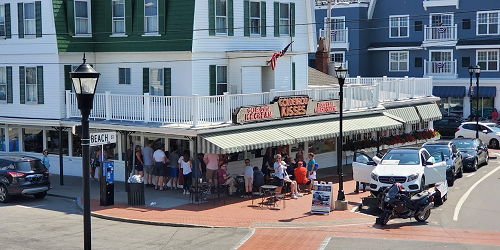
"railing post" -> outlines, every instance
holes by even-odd
[[[110,91],[105,91],[105,112],[106,120],[110,120],[111,118],[111,100]]]
[[[199,116],[198,110],[198,105],[199,99],[198,101],[198,96],[197,94],[193,94],[192,97],[192,115],[192,120],[193,128],[197,127]]]
[[[416,81],[415,77],[412,77],[410,83],[411,83],[410,87],[411,93],[410,97],[411,99],[415,98],[416,88]]]
[[[345,30],[345,41],[347,45],[349,42],[348,38],[349,36],[348,27],[346,27]],[[349,47],[347,46],[346,45],[346,49],[349,50]]]
[[[346,100],[346,106],[345,104],[346,109],[344,110],[350,110],[352,107],[352,101],[353,103],[352,96],[352,85],[347,85],[347,91],[343,93],[346,93],[347,94],[346,98],[343,99]]]
[[[426,89],[425,96],[431,96],[432,94],[433,78],[433,76],[430,76],[429,79],[429,81],[427,81],[427,85]]]
[[[144,121],[145,123],[149,123],[150,121],[150,97],[149,93],[144,93]]]
[[[396,95],[396,100],[399,100],[400,98],[400,88],[401,84],[397,81],[395,81],[395,89],[396,87],[395,91]]]
[[[229,94],[228,92],[224,92],[223,95],[224,100],[223,113],[223,122],[225,123],[229,121],[230,119],[230,100]]]
[[[71,92],[70,90],[66,90],[65,92],[66,100],[66,118],[70,118],[71,116]]]
[[[454,70],[453,75],[457,75],[457,61],[455,58],[454,63]]]
[[[315,100],[317,100],[316,95],[316,89],[312,88],[313,89],[308,89],[308,91],[310,94],[310,99]]]
[[[424,25],[424,41],[427,41],[427,34],[428,30],[427,29],[427,25]]]
[[[387,82],[387,78],[389,78],[387,76],[383,76],[383,82]]]
[[[274,98],[275,96],[275,89],[271,89],[270,92],[270,98],[269,98],[271,102]]]
[[[378,84],[374,82],[375,90],[373,103],[374,105],[374,107],[378,107],[380,100],[380,88],[379,84]]]
[[[423,64],[424,68],[424,76],[427,75],[427,62],[428,61],[424,60],[424,66]]]
[[[356,80],[356,84],[361,84],[361,76],[357,76]]]

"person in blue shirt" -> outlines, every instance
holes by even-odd
[[[43,152],[43,155],[41,159],[42,163],[44,164],[48,171],[49,175],[49,182],[51,181],[50,164],[50,162],[48,156],[48,151],[46,148]]]
[[[308,177],[313,183],[316,178],[316,172],[314,168],[316,164],[316,162],[314,158],[315,154],[311,152],[311,153],[308,154],[309,161],[307,165]]]

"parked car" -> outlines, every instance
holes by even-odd
[[[401,183],[405,190],[411,192],[415,192],[422,191],[425,186],[446,181],[446,163],[442,152],[437,152],[432,155],[424,148],[398,148],[389,150],[383,157],[377,165],[371,158],[367,163],[353,162],[353,173],[365,173],[353,176],[355,181],[365,182],[369,181],[370,185],[370,189],[373,195],[378,196],[386,188],[397,182]]]
[[[442,136],[449,136],[454,137],[455,133],[458,129],[462,122],[462,119],[455,117],[444,117],[440,120],[434,121],[433,123],[434,129],[438,131],[441,135]]]
[[[0,202],[5,203],[9,201],[13,195],[32,195],[36,198],[42,199],[46,196],[47,192],[50,188],[49,175],[48,170],[39,158],[15,155],[4,155],[0,157]]]
[[[455,138],[476,138],[476,128],[479,132],[479,139],[484,142],[487,143],[489,148],[499,148],[500,143],[500,126],[494,123],[480,122],[477,126],[475,122],[465,122],[460,125],[458,130],[455,134]],[[479,129],[478,127],[479,124]]]
[[[478,168],[478,166],[482,164],[487,165],[489,158],[488,151],[488,147],[480,139],[470,138],[458,138],[452,140],[462,155],[462,163],[464,167],[475,172]]]
[[[463,169],[462,156],[453,141],[436,141],[434,142],[427,142],[421,146],[426,149],[431,154],[441,151],[443,153],[447,166],[446,172],[447,180],[449,186],[453,186],[455,181],[455,177],[460,178],[463,176]]]

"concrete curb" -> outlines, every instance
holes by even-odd
[[[76,197],[69,196],[56,194],[47,193],[47,196],[50,196],[60,198],[71,199],[75,200],[78,198]]]

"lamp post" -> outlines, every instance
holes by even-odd
[[[479,82],[480,70],[480,66],[478,65],[476,65],[473,69],[476,76],[476,137],[478,140],[479,136],[479,97]]]
[[[74,72],[70,72],[70,76],[72,80],[78,103],[78,110],[79,108],[81,113],[82,133],[81,143],[82,149],[82,168],[83,190],[83,198],[84,238],[84,250],[91,250],[91,228],[90,205],[90,194],[89,169],[90,163],[89,144],[90,140],[89,125],[89,117],[90,113],[93,108],[93,102],[95,91],[100,73],[96,72],[90,65],[86,63],[85,53],[83,57],[83,62]]]
[[[469,90],[470,102],[470,113],[469,117],[472,117],[473,114],[472,109],[472,100],[473,96],[471,95],[473,95],[472,88],[472,78],[474,71],[474,67],[471,65],[468,69],[468,70],[470,77],[470,86]]]
[[[337,147],[337,170],[339,178],[339,187],[337,199],[339,201],[345,201],[345,196],[343,188],[343,177],[342,154],[342,150],[343,134],[342,130],[343,114],[342,116],[343,110],[343,89],[347,72],[348,70],[342,65],[335,70],[337,79],[338,77],[339,87],[340,85],[339,96],[339,133]]]

